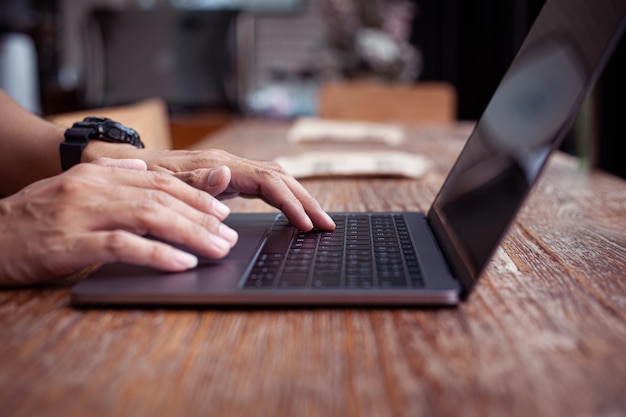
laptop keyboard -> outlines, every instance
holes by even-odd
[[[244,284],[244,288],[257,289],[298,289],[302,288],[323,289],[349,288],[356,289],[393,289],[423,287],[423,281],[417,257],[403,216],[399,214],[346,214],[332,215],[337,227],[333,232],[301,232],[292,227],[282,215],[274,225],[265,244]]]

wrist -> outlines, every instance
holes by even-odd
[[[88,143],[81,156],[81,162],[91,162],[99,158],[104,157],[120,159],[125,158],[139,158],[140,150],[133,146],[134,145],[126,144],[113,143],[97,140],[93,140]]]
[[[129,150],[125,147],[143,148],[144,146],[140,139],[139,134],[134,130],[110,119],[101,117],[89,116],[75,123],[64,132],[65,141],[59,147],[62,169],[64,171],[81,162],[90,162],[99,157],[106,156],[112,158],[128,157]],[[97,142],[107,142],[109,146],[98,145]],[[113,148],[109,144],[114,144],[118,149]]]

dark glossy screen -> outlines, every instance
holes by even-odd
[[[626,1],[604,0],[548,0],[512,64],[497,89],[433,205],[429,215],[434,231],[455,273],[462,281],[467,292],[472,287],[539,174],[550,153],[568,132],[571,127],[582,102],[620,36],[626,12]]]

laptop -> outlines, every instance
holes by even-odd
[[[292,227],[281,213],[232,213],[225,222],[239,232],[239,241],[228,256],[221,260],[202,259],[197,268],[181,273],[166,273],[143,267],[110,263],[71,289],[72,301],[78,305],[258,305],[273,306],[334,305],[341,306],[410,305],[456,305],[469,296],[538,177],[549,156],[571,129],[580,106],[621,36],[626,24],[626,2],[610,0],[548,0],[476,126],[428,212],[362,213],[332,213],[337,223],[337,231],[302,233]]]

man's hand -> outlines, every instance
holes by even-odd
[[[89,153],[125,158],[139,158],[146,162],[149,170],[165,172],[169,173],[198,189],[206,191],[220,199],[231,198],[237,196],[261,199],[282,211],[294,226],[307,232],[315,227],[322,230],[333,230],[335,225],[331,218],[324,212],[319,204],[297,180],[290,175],[277,163],[251,160],[233,155],[227,152],[215,149],[195,151],[176,150],[172,151],[154,151],[126,146],[114,145],[92,141],[88,147]],[[113,155],[109,151],[118,153]]]
[[[228,208],[209,194],[192,187],[166,173],[146,170],[146,164],[139,160],[122,160],[102,159],[93,164],[80,164],[60,175],[34,183],[19,192],[0,201],[0,285],[26,285],[66,276],[91,265],[116,261],[149,266],[168,271],[182,271],[198,265],[196,257],[162,242],[141,237],[148,234],[188,248],[206,257],[221,258],[228,253],[237,240],[237,233],[222,223],[229,213]]]

